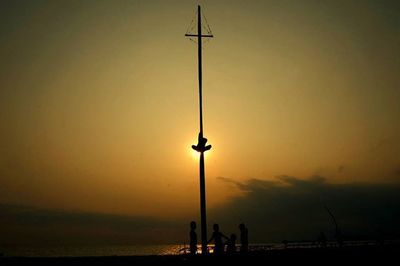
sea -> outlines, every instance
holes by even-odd
[[[172,255],[181,253],[184,247],[183,245],[114,245],[110,246],[67,246],[35,247],[0,247],[0,256],[9,257],[76,257],[99,256],[128,256],[151,255]]]
[[[188,245],[165,244],[163,245],[116,245],[66,246],[42,246],[38,247],[18,246],[0,246],[0,256],[7,257],[74,257],[123,256],[135,256],[158,255],[172,255],[183,254],[189,252]],[[266,250],[281,249],[285,248],[285,245],[281,243],[266,243],[262,244],[250,244],[249,249],[254,251],[259,250]],[[304,248],[312,248],[316,247],[316,242],[310,242],[305,241],[297,243]],[[328,246],[335,246],[336,242],[327,242]],[[209,244],[210,252],[212,252],[212,245]],[[201,247],[199,244],[198,247],[199,252],[201,251]]]

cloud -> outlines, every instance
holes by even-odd
[[[185,221],[178,221],[148,217],[140,217],[108,214],[104,214],[43,209],[27,206],[4,204],[0,204],[0,245],[26,245],[57,244],[67,245],[73,244],[152,244],[181,242],[185,239],[182,230],[183,226],[186,229]]]
[[[233,184],[244,193],[218,209],[211,210],[209,216],[213,222],[218,222],[225,231],[237,231],[237,224],[244,222],[249,226],[253,242],[280,241],[284,239],[311,240],[316,238],[319,232],[323,231],[332,238],[334,234],[334,226],[329,215],[324,209],[324,205],[328,206],[334,214],[344,235],[350,238],[372,238],[381,235],[388,237],[398,236],[400,232],[398,225],[400,221],[400,188],[399,184],[336,184],[328,183],[324,177],[314,176],[306,180],[290,176],[279,176],[273,181],[258,179],[251,179],[245,182],[239,182],[226,177],[219,177],[219,181],[229,184]]]
[[[306,180],[286,175],[282,175],[273,180],[252,179],[242,182],[226,177],[217,177],[222,185],[235,186],[241,193],[218,207],[208,210],[208,228],[211,233],[213,223],[219,223],[224,234],[238,233],[238,224],[244,222],[249,228],[251,242],[265,243],[286,240],[315,240],[322,230],[329,238],[333,238],[335,229],[332,221],[324,206],[328,206],[335,216],[344,235],[350,238],[374,238],[379,236],[392,237],[400,237],[400,192],[400,184],[331,184],[323,176],[313,176]],[[188,240],[188,223],[191,219],[187,218],[175,219],[93,213],[43,209],[30,206],[0,204],[0,245],[44,245],[107,244],[147,244],[182,243]]]

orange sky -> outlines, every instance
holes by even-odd
[[[11,2],[0,3],[0,149],[0,202],[30,205],[51,208],[109,213],[161,216],[198,215],[198,162],[192,155],[190,145],[195,143],[198,131],[197,68],[197,50],[195,45],[183,36],[194,14],[198,1],[52,1],[16,3]],[[398,179],[400,164],[400,106],[398,102],[400,95],[400,24],[395,3],[371,1],[200,1],[215,36],[205,47],[203,55],[205,134],[213,148],[206,158],[208,203],[211,208],[222,204],[239,191],[221,183],[216,177],[229,177],[239,181],[255,178],[271,180],[280,175],[290,175],[302,178],[318,175],[326,177],[329,182],[392,182]]]

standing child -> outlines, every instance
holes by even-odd
[[[236,253],[236,236],[235,234],[231,234],[230,238],[227,242],[227,252],[228,254],[232,254]]]

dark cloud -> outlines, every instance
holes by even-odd
[[[217,178],[223,182],[236,185],[245,194],[233,199],[223,207],[211,211],[209,216],[212,222],[218,221],[226,231],[237,231],[237,224],[241,222],[247,223],[251,232],[252,240],[256,242],[279,241],[285,239],[310,240],[315,238],[322,231],[332,238],[334,234],[334,226],[328,214],[324,209],[324,205],[328,206],[334,214],[343,233],[349,237],[376,237],[382,235],[389,237],[399,235],[400,231],[398,227],[400,223],[400,184],[329,184],[324,177],[315,176],[305,180],[289,176],[278,176],[275,181],[269,181],[257,179],[251,179],[245,182],[240,182],[224,177]]]
[[[186,228],[185,222],[148,217],[136,217],[120,215],[90,213],[80,212],[72,212],[60,210],[47,210],[28,206],[0,204],[0,245],[11,245],[72,244],[151,244],[182,242],[185,238],[182,228]]]
[[[332,239],[334,235],[334,226],[329,215],[324,208],[324,204],[333,212],[344,235],[353,238],[374,238],[383,235],[387,237],[400,237],[400,192],[400,184],[331,184],[323,176],[314,176],[306,180],[286,175],[282,175],[273,180],[252,179],[242,182],[226,177],[218,177],[222,184],[234,186],[241,191],[241,195],[216,208],[208,210],[208,226],[211,233],[212,223],[219,223],[223,232],[227,234],[238,233],[238,224],[244,222],[249,226],[251,242],[263,243],[287,240],[314,240],[322,230]],[[145,244],[182,243],[188,239],[187,235],[189,218],[174,220],[149,217],[141,217],[41,209],[28,206],[0,204],[0,245],[17,245],[120,244]]]

